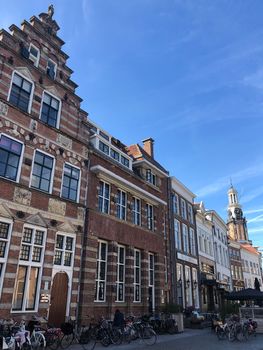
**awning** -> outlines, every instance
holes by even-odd
[[[263,300],[263,292],[256,290],[257,289],[247,288],[249,289],[245,289],[238,291],[231,292],[226,295],[226,299],[229,300],[238,300],[242,301],[251,300]]]

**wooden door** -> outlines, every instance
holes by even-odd
[[[67,302],[68,292],[68,275],[64,272],[59,272],[58,274],[57,272],[53,278],[53,280],[51,292],[51,298],[49,310],[49,315],[48,322],[50,325],[54,325],[56,327],[60,327],[61,323],[65,322]]]

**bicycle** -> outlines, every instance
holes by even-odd
[[[78,327],[76,322],[75,321],[71,323],[65,323],[61,325],[61,330],[64,335],[62,337],[60,341],[60,345],[62,349],[66,349],[71,345],[75,343],[79,344],[82,346],[83,350],[92,350],[95,348],[96,342],[93,331],[93,327],[90,325],[89,327],[83,326]]]
[[[134,322],[131,328],[133,329],[135,334],[133,337],[134,338],[138,338],[142,340],[146,345],[153,345],[156,343],[157,339],[157,335],[155,331],[153,329],[147,322],[140,320]]]
[[[40,322],[36,320],[32,320],[28,322],[27,329],[29,330],[30,334],[30,339],[31,345],[33,350],[43,350],[46,346],[46,340],[44,335],[43,334],[43,330],[41,330],[40,326]]]

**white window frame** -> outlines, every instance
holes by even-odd
[[[134,249],[134,284],[133,282],[134,288],[134,295],[133,302],[136,303],[140,303],[141,301],[141,251],[137,249]],[[139,300],[136,300],[136,290],[137,286],[139,290]],[[136,256],[137,252],[139,255],[139,265],[136,265]],[[136,282],[136,273],[137,269],[139,272],[139,282]]]
[[[45,254],[46,239],[47,235],[47,229],[43,227],[29,224],[24,224],[22,238],[23,238],[25,228],[33,229],[33,237],[35,236],[35,232],[38,230],[43,232],[43,241],[41,246],[42,248],[42,254],[40,262],[35,262],[31,261],[32,257],[32,252],[30,252],[30,259],[27,261],[19,259],[17,266],[17,270],[15,282],[14,292],[13,296],[11,313],[28,313],[37,312],[39,305],[40,288],[42,279],[43,265],[44,258]],[[19,268],[20,266],[27,267],[27,271],[26,280],[23,293],[22,308],[21,310],[14,309],[13,306],[15,299],[15,291]],[[28,294],[29,280],[30,272],[32,267],[39,269],[38,281],[37,281],[35,301],[35,308],[32,310],[26,310],[26,303]],[[21,239],[21,247],[23,243]],[[35,246],[32,243],[31,246]]]
[[[9,135],[5,133],[0,133],[0,137],[1,139],[2,135],[15,141],[21,144],[22,146],[22,148],[19,163],[17,174],[16,180],[9,179],[5,177],[1,177],[0,175],[0,179],[6,179],[6,180],[14,182],[19,183],[22,167],[22,163],[23,159],[25,146],[24,143],[19,140],[15,139],[17,138],[12,137]]]
[[[6,241],[5,253],[4,257],[0,258],[0,263],[2,266],[0,278],[0,299],[1,297],[4,279],[5,271],[6,271],[7,259],[8,257],[10,244],[13,226],[13,220],[2,217],[0,217],[0,222],[8,224],[9,226],[8,232],[7,239],[0,239],[2,241]]]
[[[76,236],[74,234],[59,232],[57,232],[56,235],[54,251],[54,260],[55,258],[55,251],[57,250],[62,252],[61,264],[55,264],[53,259],[53,266],[54,268],[63,267],[63,269],[72,269],[74,265],[75,253]],[[72,255],[71,260],[71,265],[69,266],[64,264],[65,258],[65,252],[71,252]],[[66,239],[68,237],[69,237],[73,239],[72,246],[72,251],[67,250],[65,249]],[[57,236],[62,236],[64,237],[63,248],[56,248]]]
[[[192,290],[192,283],[191,272],[191,268],[189,266],[185,265],[185,275],[186,287],[187,285],[187,281],[189,281],[189,287],[186,288],[186,307],[191,306],[193,305]]]
[[[199,304],[199,290],[198,277],[197,270],[196,268],[192,268],[193,287],[193,297],[194,307],[197,309],[199,309],[200,305]]]
[[[59,107],[57,115],[57,119],[55,128],[58,129],[59,129],[61,117],[62,102],[60,98],[56,96],[47,90],[42,91],[41,104],[40,110],[39,119],[41,122],[49,127],[54,127],[42,121],[41,118],[43,106],[44,100],[44,96],[45,94],[49,95],[53,98],[57,100],[59,103]]]
[[[96,296],[95,294],[94,302],[98,302],[99,303],[104,302],[106,301],[107,281],[107,272],[108,252],[108,243],[107,241],[99,240],[98,243],[98,251],[99,249],[96,262],[97,260],[97,265],[98,269],[96,272],[96,274],[95,283],[98,284],[97,291]],[[104,296],[103,300],[99,300],[99,284],[100,282],[104,283]],[[105,264],[105,277],[104,279],[100,279],[100,267],[101,262],[104,262]],[[106,246],[105,255],[106,259],[104,260],[101,259],[101,244],[105,244]]]
[[[183,244],[183,249],[185,253],[189,254],[189,237],[188,226],[184,224],[182,224],[182,228]]]
[[[189,233],[190,247],[190,254],[196,256],[196,248],[195,233],[194,229],[190,227],[189,229]],[[209,240],[210,247],[209,251],[211,252],[211,243]],[[211,253],[210,255],[212,255]]]
[[[34,45],[35,44],[30,43],[29,50],[28,49],[29,55],[29,59],[32,63],[33,61],[34,66],[37,67],[38,67],[40,58],[40,52],[39,48]],[[31,48],[32,46],[38,53],[37,58],[35,59],[34,60],[35,56],[31,54],[30,50]],[[33,58],[32,60],[31,55]]]
[[[34,90],[35,86],[34,82],[27,77],[16,70],[15,69],[12,73],[12,75],[9,89],[7,101],[11,100],[10,99],[10,98],[12,87],[14,76],[16,74],[18,75],[29,82],[31,85],[32,83],[32,87],[29,100],[27,112],[29,114],[31,113],[33,98]],[[19,109],[18,107],[14,106],[14,108],[18,108]]]
[[[148,230],[153,231],[154,231],[154,212],[153,205],[149,204],[150,203],[146,203],[146,214],[147,226]],[[152,215],[151,216],[148,214],[152,213]]]
[[[155,175],[149,167],[147,170],[146,168],[146,181],[154,186],[157,186],[157,178],[156,173]]]
[[[180,201],[181,203],[181,217],[186,220],[187,219],[186,206],[186,202],[182,197]]]
[[[53,189],[54,173],[55,173],[56,161],[55,157],[51,154],[43,151],[39,149],[35,149],[34,151],[34,155],[31,168],[30,181],[30,183],[29,187],[33,189],[41,192],[46,193],[52,194]],[[48,192],[34,187],[32,187],[32,183],[33,171],[35,158],[36,152],[38,152],[50,157],[53,158],[53,164],[50,181],[50,187]]]
[[[175,244],[175,248],[178,250],[182,250],[182,245],[181,234],[181,230],[180,221],[176,219],[174,219],[174,232]],[[176,231],[176,226],[179,229],[177,230]]]
[[[193,208],[191,204],[189,203],[187,203],[188,219],[191,224],[194,224],[193,212]]]
[[[67,200],[71,201],[75,203],[79,203],[80,191],[81,175],[81,169],[78,167],[68,162],[65,162],[63,166],[63,171],[62,175],[61,182],[60,197],[66,200]],[[76,201],[74,201],[70,199],[62,197],[63,183],[65,167],[67,165],[76,169],[79,170],[79,180],[77,192],[77,196]]]
[[[132,198],[132,220],[133,224],[138,225],[136,226],[141,226],[141,200],[138,198],[134,196]],[[139,220],[136,219],[139,218]]]
[[[116,214],[118,219],[122,220],[126,220],[127,212],[127,193],[121,189],[119,188],[117,189],[116,200]],[[123,196],[125,199],[125,203],[123,206]],[[118,192],[120,196],[119,197],[119,203],[118,200]],[[124,212],[124,217],[122,217],[122,215]],[[119,208],[119,212],[118,214],[118,210]]]
[[[179,198],[177,194],[175,193],[173,193],[172,196],[172,205],[173,213],[179,215]],[[175,205],[176,202],[176,206]],[[175,208],[176,207],[176,211]]]
[[[110,212],[110,202],[111,192],[111,188],[110,184],[102,180],[99,180],[99,187],[98,191],[99,191],[100,187],[100,183],[104,184],[103,185],[103,188],[102,195],[101,195],[98,193],[98,209],[100,213],[109,214]],[[105,185],[108,185],[109,187],[109,198],[105,197]],[[105,211],[105,201],[108,201],[108,211]],[[102,210],[100,210],[99,205],[99,201],[101,197],[102,203]]]
[[[47,73],[48,65],[48,63],[49,61],[53,63],[54,65],[54,74],[55,72],[54,76],[54,80],[56,79],[57,73],[57,66],[58,66],[56,62],[49,58],[48,57],[46,68],[46,74],[47,74],[49,78],[52,79]]]
[[[126,256],[126,251],[125,246],[121,245],[118,245],[117,264],[117,271],[116,290],[116,302],[125,302],[125,270],[126,266],[125,262]],[[123,289],[123,300],[119,299],[119,289],[121,285]],[[123,277],[122,275],[123,281],[120,281],[120,269],[121,265],[123,268]],[[120,250],[123,249],[123,262],[120,262]]]
[[[176,264],[176,268],[177,286],[177,302],[178,304],[183,306],[183,309],[185,306],[185,290],[184,286],[185,284],[184,280],[183,265],[178,263]],[[181,295],[182,303],[183,304],[180,304],[179,299],[178,291],[179,287],[181,289],[182,297]]]

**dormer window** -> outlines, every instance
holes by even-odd
[[[32,63],[33,61],[34,66],[38,67],[39,61],[40,53],[39,49],[32,44],[30,44],[29,51],[29,59]]]
[[[99,147],[100,151],[101,151],[106,154],[109,155],[109,146],[101,141],[99,141]]]
[[[156,186],[156,175],[152,173],[151,169],[147,169],[146,172],[146,181]]]
[[[113,149],[111,149],[110,154],[112,158],[118,161],[119,161],[120,155],[120,154]]]
[[[47,74],[50,78],[54,80],[56,76],[57,64],[53,61],[49,59],[47,65],[47,71],[46,69]]]
[[[125,166],[129,168],[130,162],[129,164],[129,159],[128,159],[125,157],[121,155],[121,163]]]

